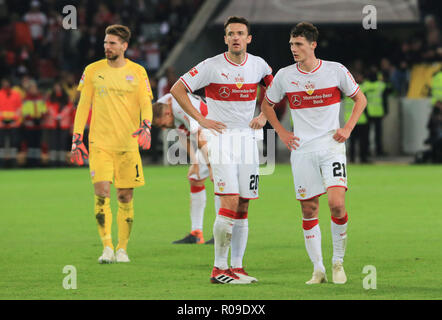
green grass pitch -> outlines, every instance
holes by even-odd
[[[189,208],[189,187],[186,178],[187,166],[168,167],[145,166],[146,186],[135,189],[135,219],[128,251],[132,262],[128,264],[98,265],[97,259],[102,249],[98,236],[93,211],[93,190],[87,169],[18,170],[0,171],[0,224],[1,228],[0,299],[147,299],[151,300],[250,299],[288,300],[309,299],[442,299],[442,166],[412,166],[388,165],[370,166],[348,165],[349,189],[347,193],[347,207],[349,215],[348,243],[345,266],[349,281],[344,285],[327,284],[312,286],[303,284],[311,277],[312,267],[304,247],[299,203],[295,199],[291,171],[289,165],[278,165],[274,174],[260,177],[260,199],[251,203],[249,213],[249,240],[244,263],[249,273],[259,279],[259,283],[243,286],[211,285],[209,279],[213,263],[213,245],[171,245],[172,241],[184,236],[190,229]],[[331,254],[330,216],[325,195],[320,198],[320,220],[324,261],[331,281]],[[208,200],[204,224],[204,234],[207,241],[211,237],[214,218],[212,184],[207,180]],[[63,268],[67,265],[75,266],[77,273],[77,290],[63,289]],[[370,264],[376,268],[376,289],[363,289],[364,276],[363,267]],[[113,231],[115,244],[117,235],[115,191],[112,187]]]

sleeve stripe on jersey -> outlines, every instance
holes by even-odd
[[[190,87],[182,77],[180,77],[180,79],[187,88],[189,91],[189,92],[193,92],[193,91]]]
[[[274,105],[278,103],[274,102],[268,98],[267,94],[265,94],[265,99],[270,103]]]
[[[348,96],[349,97],[351,98],[356,95],[360,88],[359,85],[356,90],[355,89],[354,93]]]

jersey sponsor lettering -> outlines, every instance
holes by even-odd
[[[242,84],[239,87],[238,84],[220,84],[212,83],[205,88],[206,97],[216,100],[223,101],[252,101],[256,99],[257,93],[257,89],[258,83],[250,84]]]
[[[340,102],[341,97],[341,93],[337,86],[332,88],[319,89],[313,92],[315,93],[309,93],[304,91],[292,92],[287,92],[287,96],[290,104],[290,108],[293,109],[311,108],[329,106]]]

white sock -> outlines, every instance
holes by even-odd
[[[214,266],[219,268],[223,270],[228,269],[228,254],[231,242],[232,234],[233,227],[235,219],[218,214],[215,220],[213,229],[214,241],[215,259]],[[222,208],[219,210],[227,210]]]
[[[313,264],[315,270],[319,270],[325,273],[325,268],[323,264],[322,252],[321,243],[321,233],[317,217],[316,219],[303,219],[303,224],[305,244],[307,252]]]
[[[190,196],[191,200],[190,206],[191,226],[191,231],[198,230],[203,230],[203,224],[204,212],[206,204],[206,192],[205,188],[192,188],[191,186],[191,192]]]
[[[340,219],[332,219],[331,224],[331,228],[333,247],[333,254],[332,263],[339,262],[343,263],[347,241],[347,214],[344,218]],[[341,222],[345,221],[345,223]]]
[[[231,268],[242,268],[243,259],[245,251],[247,245],[248,235],[248,219],[236,219],[233,228],[232,232],[231,251]]]

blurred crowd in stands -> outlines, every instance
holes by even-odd
[[[204,0],[110,0],[106,1],[66,0],[0,0],[0,73],[1,77],[0,100],[0,167],[32,166],[67,166],[70,147],[75,105],[78,95],[76,88],[84,67],[90,63],[103,58],[103,38],[105,27],[116,22],[131,27],[133,37],[125,56],[147,68],[155,100],[167,93],[178,78],[173,68],[169,68],[160,79],[155,78],[155,74],[202,4]],[[442,52],[439,13],[425,8],[428,1],[422,0],[420,4],[422,27],[420,31],[401,43],[400,50],[383,59],[376,65],[367,65],[363,60],[356,60],[349,64],[344,61],[371,102],[354,133],[350,148],[350,161],[355,161],[357,143],[360,162],[369,162],[368,132],[371,126],[375,132],[375,156],[385,155],[382,145],[382,119],[388,112],[387,96],[391,95],[406,96],[412,66],[419,63],[437,63],[442,61]],[[63,9],[67,5],[75,5],[77,12],[77,29],[66,30],[62,27]],[[430,137],[427,141],[439,141],[435,136],[440,135],[442,108],[429,122]],[[152,149],[144,153],[154,163],[161,161],[160,148],[155,142],[159,139],[159,131],[154,128]],[[435,100],[434,105],[440,106],[440,91],[434,89],[429,91]],[[278,115],[283,116],[288,105],[283,101],[278,108]],[[433,75],[436,79],[440,78],[440,69]],[[434,85],[440,87],[440,80],[436,80]]]
[[[366,64],[361,60],[356,60],[351,63],[349,68],[367,98],[367,106],[356,127],[349,141],[349,162],[355,162],[358,154],[360,163],[370,163],[374,157],[381,157],[386,155],[382,142],[383,130],[382,121],[389,112],[388,97],[392,95],[398,97],[413,96],[409,93],[412,69],[417,65],[423,65],[426,71],[430,70],[431,74],[426,79],[422,78],[416,79],[421,82],[420,97],[427,96],[431,97],[432,110],[427,126],[430,135],[424,142],[428,147],[428,151],[418,152],[416,162],[427,162],[442,163],[442,42],[440,25],[441,21],[437,21],[434,10],[426,11],[426,1],[421,2],[422,29],[411,35],[409,39],[402,41],[399,50],[380,60],[378,64]],[[344,107],[345,119],[347,120],[351,114],[352,102],[344,98]],[[370,145],[370,131],[374,136],[374,146]]]
[[[84,68],[87,64],[103,58],[103,40],[105,28],[111,24],[123,24],[129,26],[133,34],[126,56],[130,59],[144,66],[148,71],[155,99],[167,92],[176,79],[173,69],[169,69],[163,78],[156,79],[154,75],[166,58],[168,53],[183,33],[204,0],[119,0],[97,1],[75,0],[0,0],[0,73],[1,77],[0,100],[0,167],[33,166],[62,166],[69,165],[68,158],[71,145],[71,136],[76,102],[78,95],[76,88]],[[77,11],[77,29],[64,30],[63,25],[63,8],[67,5],[74,5]],[[151,157],[153,162],[161,161],[158,151],[154,148],[145,155]],[[158,133],[155,129],[152,137],[158,140]]]

